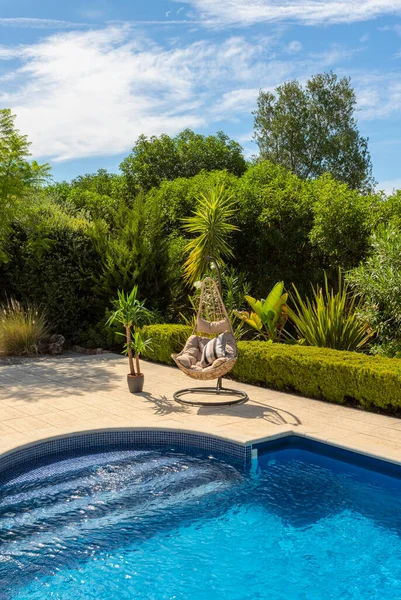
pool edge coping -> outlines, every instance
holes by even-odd
[[[340,440],[333,440],[315,433],[304,433],[292,428],[256,437],[250,437],[246,439],[239,439],[234,436],[225,435],[213,432],[190,428],[156,427],[145,426],[131,427],[112,426],[90,429],[76,430],[42,437],[19,444],[0,453],[0,463],[7,458],[40,445],[68,439],[99,434],[126,432],[163,433],[171,433],[197,436],[228,444],[233,444],[244,448],[244,460],[246,460],[247,448],[252,452],[253,447],[282,438],[293,436],[327,445],[336,448],[401,467],[401,457],[395,457],[385,450],[381,452],[374,450],[373,451],[359,445]],[[0,474],[8,468],[0,466]]]

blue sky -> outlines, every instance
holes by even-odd
[[[55,2],[51,0],[0,0],[0,105],[14,110],[20,131],[28,134],[35,159],[51,162],[55,179],[67,179],[102,167],[115,171],[140,134],[158,135],[164,132],[173,135],[188,127],[205,134],[222,130],[240,142],[249,156],[257,152],[252,136],[254,110],[259,89],[272,89],[284,81],[295,78],[304,81],[315,73],[331,70],[351,77],[358,96],[358,121],[362,134],[369,137],[375,176],[381,189],[401,188],[401,0],[112,0]]]

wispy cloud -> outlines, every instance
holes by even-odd
[[[295,21],[310,25],[338,23],[348,23],[373,19],[383,15],[401,15],[401,0],[259,0],[186,0],[200,16],[206,25],[213,27],[237,25],[245,26],[263,22],[272,22]],[[179,3],[183,0],[174,0]]]
[[[125,21],[121,21],[111,20],[106,22],[110,25],[127,25],[139,27],[148,26],[162,26],[183,25],[201,25],[201,22],[197,20],[179,19],[180,20],[167,18],[164,20],[147,20]]]
[[[289,43],[287,48],[288,52],[293,53],[297,53],[301,51],[303,47],[301,42],[297,41],[298,40],[294,40]]]
[[[256,90],[243,92],[257,77],[267,81],[273,71],[275,78],[283,71],[264,62],[271,41],[267,38],[247,41],[241,37],[233,37],[214,43],[204,40],[181,47],[166,49],[138,35],[131,28],[114,26],[103,29],[55,34],[34,44],[8,51],[22,61],[20,67],[12,73],[13,78],[7,91],[0,94],[0,105],[11,107],[16,114],[19,128],[28,133],[35,156],[45,156],[58,161],[94,155],[111,155],[127,151],[140,134],[176,133],[186,127],[199,128],[225,117],[231,117],[233,111],[248,110],[256,95]],[[7,54],[7,48],[3,48],[3,54]],[[214,108],[220,103],[219,111]]]
[[[29,135],[35,156],[60,161],[89,156],[118,154],[127,151],[141,133],[148,135],[175,134],[184,128],[220,128],[223,122],[249,119],[255,107],[259,89],[273,89],[284,81],[295,78],[303,81],[310,76],[347,59],[347,48],[331,48],[320,54],[288,53],[288,47],[276,37],[254,36],[250,39],[238,35],[212,41],[207,39],[183,45],[159,46],[134,27],[127,25],[111,25],[104,28],[53,33],[35,43],[16,47],[0,46],[0,58],[20,61],[2,79],[1,106],[10,107],[17,116],[18,127]],[[396,84],[392,75],[357,72],[352,76],[358,92],[361,110],[360,118],[378,118],[401,113],[401,84]]]
[[[39,29],[75,29],[83,27],[87,27],[87,25],[83,23],[78,23],[61,20],[48,19],[34,18],[16,17],[14,18],[0,18],[0,26],[7,27],[15,27]]]
[[[352,73],[352,82],[356,90],[358,101],[358,106],[360,110],[359,118],[365,120],[370,120],[385,119],[391,117],[401,119],[401,82],[397,72],[382,73],[373,71],[368,73],[358,72]]]

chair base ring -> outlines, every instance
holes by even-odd
[[[184,405],[199,406],[207,406],[211,407],[218,406],[225,406],[244,403],[249,399],[247,394],[245,392],[238,390],[229,388],[225,388],[218,384],[218,387],[206,387],[186,388],[178,391],[173,394],[174,400],[179,403]],[[216,401],[209,402],[201,401],[194,401],[190,399],[186,399],[182,397],[189,394],[214,394],[218,397],[219,395],[227,398]]]

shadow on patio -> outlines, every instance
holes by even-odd
[[[226,416],[229,414],[245,419],[257,419],[266,421],[278,425],[288,425],[297,426],[302,424],[300,419],[295,414],[280,408],[278,408],[256,401],[252,401],[250,402],[230,407],[199,407],[197,413],[203,416],[207,415]]]
[[[164,395],[157,396],[152,394],[148,392],[143,392],[136,395],[143,398],[148,402],[152,404],[154,408],[154,412],[156,415],[163,416],[173,414],[181,414],[190,413],[190,408],[180,405],[173,400]]]
[[[93,356],[75,358],[68,360],[52,360],[15,365],[0,365],[0,401],[10,399],[17,401],[35,402],[49,398],[68,396],[81,396],[91,393],[108,392],[126,384],[120,373],[114,370],[116,362],[113,355],[105,355],[95,360]],[[121,361],[120,357],[116,356],[116,360]]]

